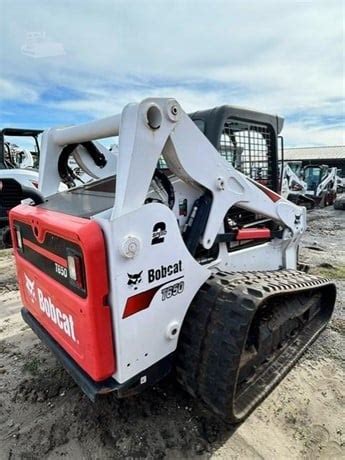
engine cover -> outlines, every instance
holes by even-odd
[[[109,290],[104,240],[102,232],[98,224],[93,221],[40,208],[20,204],[10,212],[10,218],[19,285],[22,300],[25,307],[44,328],[85,372],[95,381],[100,381],[112,375],[115,371],[115,361],[112,332],[110,307],[107,303]]]

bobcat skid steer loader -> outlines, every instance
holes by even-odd
[[[35,193],[38,185],[38,171],[36,168],[36,162],[38,165],[39,153],[39,145],[38,138],[42,131],[34,129],[10,128],[5,128],[0,130],[0,249],[11,247],[11,242],[8,213],[10,209],[20,203],[21,199],[26,198],[30,198],[31,193]],[[13,138],[22,140],[30,145],[33,151],[19,146],[11,142]],[[20,197],[20,189],[26,190],[24,194]],[[2,182],[5,178],[6,185],[4,186]]]
[[[51,350],[90,399],[113,392],[119,397],[132,395],[157,382],[174,369],[182,386],[216,413],[232,423],[241,422],[270,392],[282,379],[329,321],[333,310],[336,293],[334,284],[297,270],[298,245],[306,227],[306,211],[285,199],[262,183],[264,176],[258,182],[238,171],[224,158],[174,99],[152,98],[125,107],[121,114],[83,125],[45,131],[42,138],[39,189],[45,197],[44,202],[33,206],[20,205],[11,211],[10,216],[19,284],[23,303],[22,317]],[[119,148],[116,170],[112,176],[58,193],[62,173],[58,159],[81,142],[119,135]],[[265,122],[270,133],[270,144],[276,149],[276,120],[282,127],[282,119],[268,116]],[[161,155],[172,173],[169,177],[155,168]],[[266,157],[276,165],[276,158]],[[246,115],[253,119],[255,112]],[[272,170],[269,163],[266,175]]]
[[[328,206],[333,204],[337,195],[337,167],[330,167],[326,165],[309,165],[304,167],[303,173],[304,179],[307,185],[306,195],[315,201],[318,206],[323,207]]]
[[[282,174],[282,178],[281,195],[285,198],[300,206],[305,206],[307,210],[315,208],[315,204],[314,200],[306,195],[307,189],[307,183],[302,180],[291,168],[288,163],[285,163],[283,169]]]

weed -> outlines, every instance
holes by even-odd
[[[317,267],[313,267],[311,271],[311,273],[317,275],[328,278],[335,279],[344,279],[345,281],[345,266],[335,267],[337,266],[330,266],[332,267],[324,266],[319,266]]]
[[[33,375],[37,375],[39,372],[41,362],[40,361],[38,358],[34,357],[35,358],[28,359],[25,363],[23,367],[23,370],[29,372]]]

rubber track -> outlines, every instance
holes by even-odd
[[[248,416],[282,379],[309,345],[325,327],[332,314],[335,301],[335,285],[326,280],[298,271],[283,270],[274,272],[216,273],[203,285],[194,299],[186,316],[180,336],[176,365],[177,379],[188,392],[201,400],[212,410],[232,423],[238,423]],[[261,306],[274,297],[279,296],[282,302],[282,308],[289,303],[289,295],[319,290],[323,293],[323,307],[320,314],[303,328],[302,332],[296,338],[267,368],[254,383],[248,386],[240,396],[236,395],[238,374],[241,355],[246,341],[249,328],[255,314]]]

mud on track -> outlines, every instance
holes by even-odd
[[[344,303],[345,285],[345,213],[328,208],[310,213],[310,227],[304,238],[300,257],[312,266],[312,272],[333,277],[338,287],[338,300],[332,323],[267,400],[240,426],[235,428],[224,425],[183,392],[171,377],[139,396],[124,400],[116,400],[110,396],[94,405],[83,395],[52,355],[25,325],[19,313],[21,304],[17,289],[10,251],[0,251],[0,459],[112,459],[135,458],[174,459],[178,458],[269,459],[336,459],[345,458],[344,431],[344,392],[345,370],[344,359],[345,340]]]

